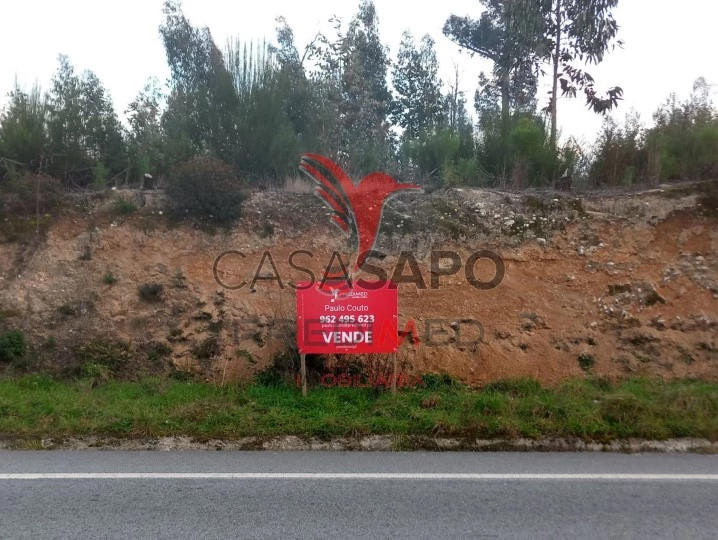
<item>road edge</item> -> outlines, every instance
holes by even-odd
[[[632,453],[691,453],[718,454],[718,441],[695,438],[670,439],[661,441],[638,439],[617,440],[608,442],[595,442],[578,439],[551,438],[537,439],[476,439],[438,438],[415,436],[380,435],[324,440],[309,437],[287,436],[266,438],[256,437],[246,437],[232,440],[200,439],[182,436],[130,439],[97,436],[30,438],[0,436],[0,450],[110,450],[130,451],[134,450],[175,451],[336,451],[455,451],[478,452],[494,451],[519,452],[609,452]]]

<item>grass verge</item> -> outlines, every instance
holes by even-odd
[[[148,379],[137,382],[110,381],[95,387],[87,380],[64,382],[37,375],[16,379],[0,380],[0,436],[21,438],[94,435],[135,438],[183,435],[192,437],[230,439],[248,436],[264,437],[294,435],[324,438],[381,434],[469,438],[568,437],[601,442],[632,437],[658,440],[679,437],[697,437],[718,440],[718,383],[689,380],[662,381],[649,379],[631,379],[613,384],[603,380],[570,380],[551,390],[527,379],[498,382],[477,391],[453,384],[431,389],[404,390],[396,395],[373,389],[345,388],[313,389],[305,400],[295,387],[221,386],[167,379]]]

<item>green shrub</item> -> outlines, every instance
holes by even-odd
[[[586,371],[590,371],[593,367],[595,363],[595,356],[588,354],[583,354],[578,357],[579,366],[582,370]]]
[[[181,163],[174,167],[170,175],[167,192],[176,212],[180,215],[198,217],[222,223],[229,223],[237,219],[240,215],[242,202],[247,198],[239,180],[230,167],[220,160],[210,157],[197,157]]]
[[[285,376],[280,368],[275,365],[272,365],[267,368],[258,372],[254,378],[255,383],[261,386],[268,387],[282,387],[287,385],[285,378]]]
[[[80,367],[80,375],[105,380],[124,366],[131,360],[131,354],[128,345],[123,342],[111,339],[99,338],[81,345],[76,346],[73,351],[76,359]]]
[[[24,334],[18,330],[14,330],[0,335],[0,362],[14,362],[24,357],[27,351],[27,345]]]
[[[112,204],[114,212],[119,214],[124,215],[130,214],[136,212],[138,209],[137,205],[133,202],[117,195],[115,195]]]
[[[113,273],[108,271],[103,277],[103,283],[108,284],[106,285],[111,285],[115,284],[118,280],[116,276],[113,275]]]
[[[422,378],[423,386],[428,389],[433,390],[444,388],[457,387],[461,384],[447,373],[439,374],[428,373],[423,375]]]

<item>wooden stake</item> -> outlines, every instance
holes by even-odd
[[[307,384],[306,361],[306,354],[301,353],[300,358],[300,364],[301,376],[302,392],[303,396],[307,396]]]
[[[392,388],[392,394],[396,394],[397,390],[397,353],[393,353],[392,357],[393,363],[393,367]]]

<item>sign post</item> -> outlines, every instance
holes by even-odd
[[[297,340],[301,363],[302,392],[306,395],[306,354],[393,354],[393,370],[392,391],[396,392],[398,337],[398,289],[395,283],[387,281],[363,288],[358,285],[345,282],[338,286],[323,282],[311,283],[305,282],[297,284]]]
[[[306,354],[302,353],[300,355],[300,366],[301,376],[302,392],[303,396],[307,397],[307,388],[306,365]]]

